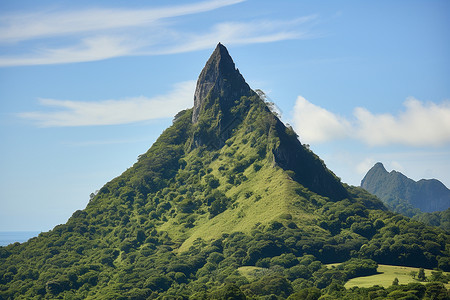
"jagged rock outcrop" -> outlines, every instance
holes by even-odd
[[[389,172],[385,169],[382,163],[378,162],[370,169],[361,182],[361,187],[374,194],[389,205],[403,201],[424,212],[444,211],[450,207],[450,191],[441,181],[434,179],[422,179],[417,182],[394,170]]]
[[[194,103],[192,119],[193,123],[198,122],[200,114],[215,102],[219,104],[221,112],[227,116],[230,108],[243,96],[249,96],[254,94],[235,65],[225,46],[219,43],[204,67],[199,76],[194,97]]]

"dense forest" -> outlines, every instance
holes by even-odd
[[[420,213],[414,216],[413,215],[413,219],[424,223],[428,225],[440,227],[444,229],[448,232],[450,232],[450,208],[446,210],[430,213]]]
[[[294,131],[279,120],[259,96],[248,88],[223,47],[219,45],[206,65],[197,86],[206,86],[204,80],[212,80],[217,90],[211,89],[191,108],[176,115],[172,124],[133,166],[101,188],[84,210],[76,211],[67,222],[22,244],[17,243],[0,249],[0,299],[401,299],[448,299],[448,292],[444,285],[449,280],[444,273],[437,271],[434,277],[406,285],[395,284],[388,288],[381,287],[345,289],[344,283],[351,278],[376,274],[378,264],[391,264],[450,271],[450,236],[446,231],[389,211],[379,199],[360,188],[345,185],[327,168],[322,160],[299,142]],[[333,267],[325,265],[329,263],[342,263]]]

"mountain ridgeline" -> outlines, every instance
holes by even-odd
[[[401,207],[412,207],[412,212],[409,214],[416,214],[422,212],[434,212],[447,210],[450,206],[450,190],[441,182],[435,179],[422,179],[417,182],[396,171],[387,172],[382,163],[376,163],[368,172],[363,179],[361,183],[361,187],[374,194],[394,209],[401,209]],[[401,213],[402,211],[397,211]]]
[[[105,184],[83,210],[76,211],[67,222],[22,244],[17,243],[0,249],[0,299],[32,298],[91,299],[266,299],[276,299],[302,299],[299,295],[326,295],[331,299],[339,299],[348,293],[355,299],[365,299],[370,291],[362,289],[345,290],[343,285],[349,278],[376,273],[377,263],[382,263],[450,270],[449,235],[444,231],[388,211],[381,201],[362,189],[345,185],[327,168],[321,159],[301,144],[292,128],[283,124],[270,110],[266,104],[247,84],[224,46],[219,43],[198,78],[193,108],[177,113],[171,127],[166,129],[146,153],[140,156],[137,162],[118,177]],[[432,286],[412,287],[407,289],[443,294],[448,292],[440,283]],[[324,263],[343,262],[338,268],[327,268]],[[378,288],[380,298],[393,291]],[[247,272],[249,268],[255,271],[251,277]]]

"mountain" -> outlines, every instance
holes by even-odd
[[[405,214],[411,217],[421,212],[434,212],[447,210],[450,206],[450,190],[442,183],[435,179],[422,179],[417,182],[396,171],[387,172],[382,163],[376,163],[368,172],[363,179],[361,183],[361,187],[377,196],[395,211],[401,213]]]
[[[240,299],[302,299],[308,297],[315,299],[322,294],[338,300],[345,295],[358,299],[369,292],[357,289],[347,290],[342,286],[349,278],[376,273],[377,263],[383,263],[450,270],[449,235],[444,231],[387,211],[381,201],[361,188],[345,185],[328,169],[322,160],[301,143],[292,128],[284,125],[261,98],[247,84],[224,46],[219,43],[198,78],[193,108],[182,111],[175,116],[172,125],[164,131],[148,151],[140,156],[135,164],[118,177],[105,184],[83,210],[76,211],[67,222],[22,244],[17,243],[0,249],[0,299]],[[448,292],[439,282],[429,287],[418,284],[404,289],[443,294]],[[372,292],[388,295],[392,291],[377,287]],[[337,268],[327,268],[324,263],[343,262]]]

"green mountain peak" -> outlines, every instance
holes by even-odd
[[[345,185],[327,168],[322,160],[299,141],[295,132],[275,115],[257,93],[251,90],[235,66],[226,48],[219,43],[199,76],[193,109],[184,110],[176,115],[172,125],[164,131],[147,152],[139,156],[138,161],[122,174],[104,185],[83,210],[76,211],[67,222],[22,244],[0,247],[0,299],[246,299],[265,299],[277,295],[277,299],[298,298],[295,294],[320,289],[325,293],[341,293],[330,297],[339,299],[346,292],[342,286],[350,277],[375,274],[377,263],[396,264],[450,270],[448,233],[386,211],[381,201],[362,189]],[[328,269],[323,263],[345,262],[339,267]]]

